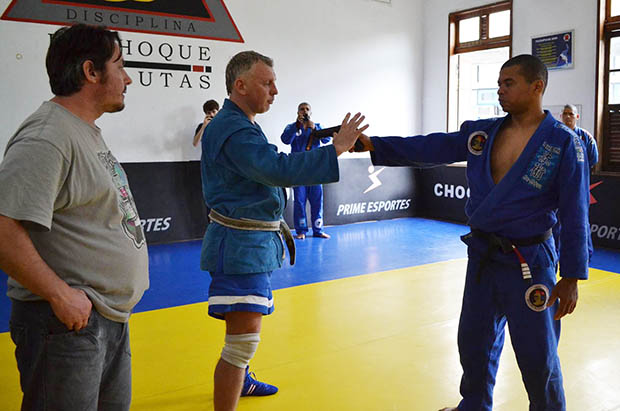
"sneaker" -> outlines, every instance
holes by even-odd
[[[249,365],[246,369],[246,373],[243,387],[241,392],[241,396],[263,396],[272,395],[278,392],[278,387],[263,382],[257,381],[254,373],[249,371]]]

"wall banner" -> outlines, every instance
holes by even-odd
[[[466,167],[451,166],[443,166],[434,168],[419,170],[417,175],[418,197],[418,211],[417,216],[422,217],[466,223],[467,219],[464,210],[466,201],[469,197],[469,191],[466,178]],[[594,246],[620,249],[620,214],[618,210],[620,187],[620,178],[609,176],[592,176],[590,187],[590,228]]]
[[[148,244],[176,242],[202,238],[207,224],[206,211],[203,200],[199,161],[184,162],[130,163],[122,164],[128,176],[130,186],[147,239]],[[323,217],[325,225],[338,225],[364,221],[378,220],[416,216],[416,198],[415,170],[410,168],[373,167],[369,159],[349,159],[340,161],[340,182],[324,185],[324,210]],[[293,206],[292,189],[287,189],[288,199],[284,217],[288,224],[293,227]],[[308,208],[308,219],[311,214]]]
[[[540,58],[549,70],[560,69],[566,69],[573,68],[574,64],[574,30],[537,37],[532,38],[532,55]]]
[[[202,189],[200,173],[200,162],[196,161],[184,162],[126,163],[122,165],[128,177],[129,183],[148,244],[168,243],[203,238],[207,223],[207,214],[202,195]]]
[[[339,225],[359,222],[416,216],[416,196],[415,169],[403,167],[399,168],[393,167],[373,166],[369,159],[348,159],[339,161],[340,165],[340,182],[323,185],[324,190],[323,225]],[[287,224],[293,228],[293,189],[287,189],[288,202],[284,215]],[[312,224],[310,218],[311,212],[308,202],[306,208],[307,213],[308,225]]]
[[[323,216],[326,225],[339,225],[363,221],[367,221],[416,216],[416,187],[415,170],[407,167],[393,167],[373,166],[369,159],[350,159],[340,160],[340,179],[338,183],[324,185],[324,212]]]
[[[467,223],[464,208],[469,195],[466,177],[466,167],[454,166],[442,166],[425,169],[373,166],[368,159],[340,159],[340,182],[324,185],[324,225],[338,225],[358,222],[408,217],[421,217]],[[184,162],[123,163],[145,233],[149,244],[176,242],[202,238],[207,223],[206,212],[202,195],[199,161]],[[590,218],[592,238],[596,246],[620,249],[620,215],[617,211],[619,202],[620,178],[607,176],[593,176],[590,188]],[[286,189],[289,197],[284,216],[288,224],[293,228],[293,211],[292,190]]]
[[[620,214],[619,210],[620,198],[620,177],[604,176],[592,176],[590,187],[590,225],[593,243],[597,246],[601,246],[609,248],[620,249]]]
[[[225,5],[223,0],[52,0],[13,0],[0,19],[48,24],[69,25],[80,23],[95,25],[103,25],[115,30],[127,31],[238,42],[244,41]]]
[[[418,186],[419,190],[418,215],[422,217],[453,221],[461,223],[466,223],[467,219],[464,210],[466,202],[470,195],[466,177],[466,167],[458,166],[439,166],[439,167],[420,169],[418,172]]]

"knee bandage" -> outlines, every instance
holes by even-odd
[[[237,367],[245,369],[256,352],[260,338],[259,333],[251,333],[247,334],[227,334],[225,338],[225,344],[221,354],[221,358],[228,363]]]

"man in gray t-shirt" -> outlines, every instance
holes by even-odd
[[[26,119],[8,142],[0,168],[0,268],[8,274],[8,296],[12,299],[11,336],[15,344],[23,398],[22,409],[129,410],[131,395],[131,363],[127,323],[132,309],[148,287],[148,259],[145,238],[125,173],[106,145],[95,122],[103,113],[121,111],[124,107],[124,93],[131,80],[124,69],[118,34],[99,27],[77,25],[60,29],[53,35],[47,55],[46,64],[54,97]]]

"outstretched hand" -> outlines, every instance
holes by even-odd
[[[338,156],[344,152],[348,151],[354,146],[355,142],[362,132],[368,128],[368,124],[360,127],[361,123],[365,120],[365,116],[360,113],[355,114],[351,119],[351,113],[347,113],[341,125],[339,132],[334,134],[333,139],[333,144]]]
[[[374,151],[374,147],[372,142],[368,136],[362,133],[361,133],[357,141],[353,147],[348,151],[351,152],[361,152]]]
[[[551,307],[559,298],[559,305],[554,317],[555,320],[559,320],[564,316],[571,313],[575,310],[578,298],[577,278],[562,278],[553,288],[548,302],[546,307]]]

